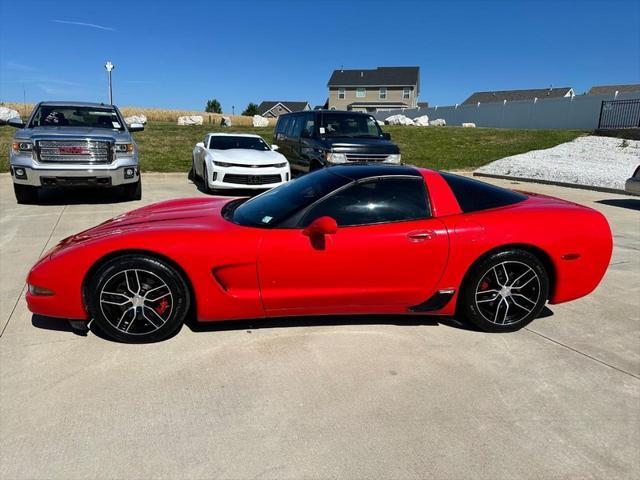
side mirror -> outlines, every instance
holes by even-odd
[[[196,145],[196,147],[205,148],[204,145],[204,143],[202,142],[198,142]]]
[[[310,237],[318,236],[321,235],[334,234],[338,231],[338,226],[336,220],[331,217],[327,216],[323,216],[316,219],[308,226],[303,230],[303,235]]]
[[[9,119],[7,122],[7,124],[15,128],[24,128],[25,124],[24,123],[20,117],[16,117]]]
[[[129,132],[136,132],[143,131],[144,129],[144,125],[139,123],[134,123],[129,125],[128,124],[128,128]]]
[[[383,138],[386,140],[391,140],[391,134],[386,132],[383,132]]]
[[[271,148],[274,152],[275,151],[279,150],[279,146],[275,144],[272,144]]]

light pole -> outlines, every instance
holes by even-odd
[[[112,94],[112,71],[115,67],[109,60],[105,65],[105,67],[108,73],[109,94],[109,104],[113,105]]]

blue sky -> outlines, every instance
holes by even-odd
[[[313,106],[327,99],[326,82],[336,68],[373,68],[377,66],[418,65],[421,69],[421,100],[437,105],[461,103],[472,91],[572,85],[579,94],[595,84],[640,83],[640,1],[522,1],[474,2],[380,1],[154,1],[64,1],[0,0],[0,18],[4,19],[0,33],[0,101],[22,101],[24,88],[27,102],[49,99],[108,100],[105,60],[114,62],[114,102],[119,105],[202,110],[207,98],[218,98],[226,112],[241,111],[249,101],[276,100],[308,100]]]

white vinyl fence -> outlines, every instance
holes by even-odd
[[[479,127],[502,128],[537,129],[579,129],[590,130],[598,128],[598,123],[603,100],[611,100],[640,99],[640,93],[620,93],[616,96],[612,95],[595,95],[591,96],[583,95],[571,97],[555,98],[543,98],[532,100],[497,103],[482,103],[475,105],[436,106],[425,109],[407,109],[374,113],[375,118],[382,120],[394,114],[402,114],[410,118],[415,118],[422,115],[428,115],[430,120],[441,118],[447,121],[447,125],[459,125],[469,122],[474,123]]]

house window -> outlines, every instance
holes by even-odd
[[[356,89],[356,97],[359,98],[365,98],[366,94],[366,89],[361,87]]]
[[[411,88],[409,87],[405,87],[403,90],[403,99],[410,99],[411,97]]]
[[[382,100],[387,98],[387,91],[386,87],[381,87],[379,90],[379,99],[381,99]]]
[[[338,91],[338,99],[345,99],[345,88],[339,88]]]

